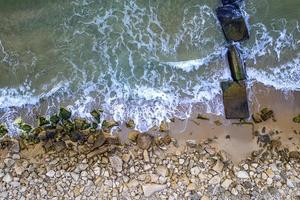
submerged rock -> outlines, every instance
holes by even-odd
[[[41,116],[38,118],[38,126],[41,126],[46,125],[50,123],[45,117]]]
[[[221,86],[223,91],[223,99],[225,111],[226,118],[229,119],[242,119],[247,118],[249,117],[249,113],[247,95],[245,82],[243,81],[237,82],[228,81],[224,82],[221,82]]]
[[[197,117],[197,119],[206,120],[211,120],[209,118],[201,114],[198,114]]]
[[[71,111],[63,107],[61,107],[59,113],[59,117],[64,120],[68,120],[71,116]]]
[[[133,120],[131,118],[127,123],[126,121],[126,126],[127,128],[131,128],[131,129],[135,128],[135,124]]]
[[[50,122],[53,124],[57,124],[60,120],[59,116],[57,114],[53,114],[55,115],[50,116]]]
[[[228,61],[230,68],[232,78],[234,81],[238,81],[245,80],[246,78],[246,72],[244,63],[241,59],[240,54],[238,50],[235,45],[230,45],[228,48],[227,55]]]
[[[7,134],[8,132],[8,131],[5,125],[4,124],[0,124],[0,138]]]
[[[293,118],[293,122],[298,123],[300,123],[300,113],[299,115]]]
[[[119,125],[118,122],[117,122],[113,120],[104,120],[102,124],[102,127],[105,128],[109,129],[115,126],[118,126]]]
[[[96,110],[96,109],[90,112],[90,113],[97,122],[100,123],[100,121],[101,113],[104,111],[100,110]]]
[[[160,132],[168,132],[169,131],[169,127],[167,123],[165,122],[161,122],[159,129]]]
[[[217,16],[221,24],[225,37],[227,41],[240,41],[244,40],[249,39],[249,32],[241,11],[238,6],[230,4],[228,4],[221,7],[217,8],[216,13],[217,11]]]
[[[271,110],[267,108],[263,108],[260,112],[256,113],[255,112],[252,116],[253,121],[256,123],[260,123],[264,121],[266,121],[271,118],[274,118],[274,112]]]
[[[150,135],[146,133],[142,133],[144,134],[139,134],[137,138],[137,143],[138,147],[144,150],[145,150],[149,149],[152,143],[153,139],[154,138]]]
[[[89,125],[86,121],[82,119],[76,118],[75,120],[74,118],[74,123],[75,129],[79,130],[83,130],[89,127]]]

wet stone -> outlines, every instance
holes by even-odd
[[[245,82],[243,81],[237,82],[228,81],[224,82],[221,82],[221,86],[223,91],[223,99],[225,111],[226,118],[229,119],[240,119],[247,118],[249,117],[249,113],[247,95]]]
[[[145,150],[149,149],[152,143],[153,139],[153,137],[151,135],[144,133],[143,134],[139,134],[137,138],[137,144],[139,147],[140,148],[144,150]]]
[[[221,7],[217,8],[216,13],[217,11],[217,16],[221,24],[223,31],[224,34],[227,41],[242,41],[248,39],[249,39],[249,32],[244,18],[241,11],[237,5],[228,4]]]
[[[240,54],[238,50],[235,45],[230,45],[228,48],[227,54],[228,62],[230,67],[231,75],[234,81],[238,81],[245,80],[246,78],[246,72],[244,63],[241,59]]]
[[[71,111],[70,111],[67,109],[63,107],[60,108],[59,117],[64,120],[68,120],[71,116]]]

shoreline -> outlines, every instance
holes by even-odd
[[[100,130],[91,129],[81,130],[74,135],[65,130],[70,125],[68,121],[69,116],[63,115],[58,115],[64,119],[55,126],[59,134],[51,132],[51,129],[40,130],[38,135],[39,141],[35,141],[31,138],[12,138],[5,136],[0,139],[1,148],[0,155],[0,199],[52,198],[57,199],[183,199],[199,199],[203,200],[218,199],[271,199],[300,199],[300,124],[294,123],[292,119],[300,110],[300,96],[299,92],[292,93],[288,98],[278,91],[274,90],[267,93],[258,85],[250,99],[256,96],[256,106],[251,104],[250,111],[255,113],[268,106],[273,110],[272,115],[265,121],[258,123],[253,123],[252,119],[246,124],[232,124],[240,121],[223,119],[219,116],[203,114],[195,110],[191,118],[184,120],[175,119],[168,124],[164,123],[159,127],[146,133],[141,133],[123,125],[119,127],[112,121],[106,121],[105,126]],[[94,113],[95,121],[100,117]],[[78,128],[79,120],[73,125]],[[133,126],[131,122],[126,126]]]

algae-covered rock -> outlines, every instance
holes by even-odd
[[[78,118],[74,119],[74,121],[75,129],[82,130],[84,130],[90,127],[90,125],[86,120]]]
[[[57,114],[53,114],[55,115],[50,116],[50,122],[53,124],[57,124],[60,120],[59,116]]]
[[[126,126],[127,128],[131,128],[131,129],[135,128],[135,124],[133,120],[131,118],[127,123],[126,121]]]
[[[263,108],[260,112],[256,113],[255,112],[252,116],[253,121],[256,123],[260,123],[264,121],[266,121],[271,118],[274,118],[274,112],[271,110],[267,108]]]
[[[167,123],[163,121],[164,122],[161,122],[159,129],[160,132],[168,132],[169,131],[169,127]]]
[[[237,5],[229,4],[228,4],[221,7],[217,8],[216,13],[217,11],[217,16],[221,24],[223,31],[224,34],[227,41],[236,41],[234,42],[245,40],[249,38],[249,32],[244,18],[241,11]]]
[[[64,120],[68,120],[71,116],[72,112],[71,114],[71,111],[63,107],[61,107],[59,113],[59,117]]]
[[[30,133],[31,129],[32,131],[32,126],[23,122],[23,121],[20,117],[18,118],[14,121],[14,125],[15,124],[19,126],[19,130],[20,129],[26,133]]]
[[[245,80],[246,78],[246,72],[244,63],[241,58],[238,50],[235,45],[230,45],[228,48],[227,55],[228,61],[230,68],[232,78],[234,81],[238,81]]]
[[[244,81],[235,82],[231,81],[225,81],[227,82],[222,82],[221,85],[223,92],[223,101],[225,110],[225,114],[227,119],[241,119],[248,118],[249,116],[248,102],[246,89],[246,85]]]
[[[197,119],[205,120],[209,120],[209,118],[201,114],[198,114],[197,117]]]
[[[69,120],[64,120],[63,122],[63,126],[65,131],[69,132],[75,129],[75,125]]]
[[[46,125],[50,123],[45,117],[41,116],[38,118],[38,126],[41,126]]]
[[[298,123],[300,123],[300,113],[299,115],[293,118],[293,122]]]
[[[0,138],[7,134],[8,132],[8,131],[5,125],[4,124],[0,124]]]
[[[118,126],[119,125],[118,122],[117,122],[113,120],[104,120],[102,123],[102,127],[105,128],[109,129],[115,126]]]
[[[96,110],[91,111],[90,113],[97,122],[100,123],[101,113],[104,111],[100,109],[98,110],[94,109]]]

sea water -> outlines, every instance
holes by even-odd
[[[145,131],[165,120],[175,117],[188,118],[196,105],[201,107],[205,112],[223,115],[220,81],[230,79],[230,74],[226,58],[226,42],[214,10],[221,5],[219,0],[87,0],[54,0],[50,1],[34,0],[0,0],[0,122],[6,124],[13,133],[18,133],[12,122],[20,116],[29,123],[33,123],[38,115],[49,115],[55,113],[60,106],[66,106],[77,116],[91,118],[89,112],[95,108],[102,108],[104,112],[102,119],[111,118],[124,122],[132,118],[138,130]],[[237,44],[247,65],[248,85],[250,92],[252,83],[257,82],[284,91],[300,90],[300,0],[252,0],[243,2],[242,10],[250,30],[250,40]]]

